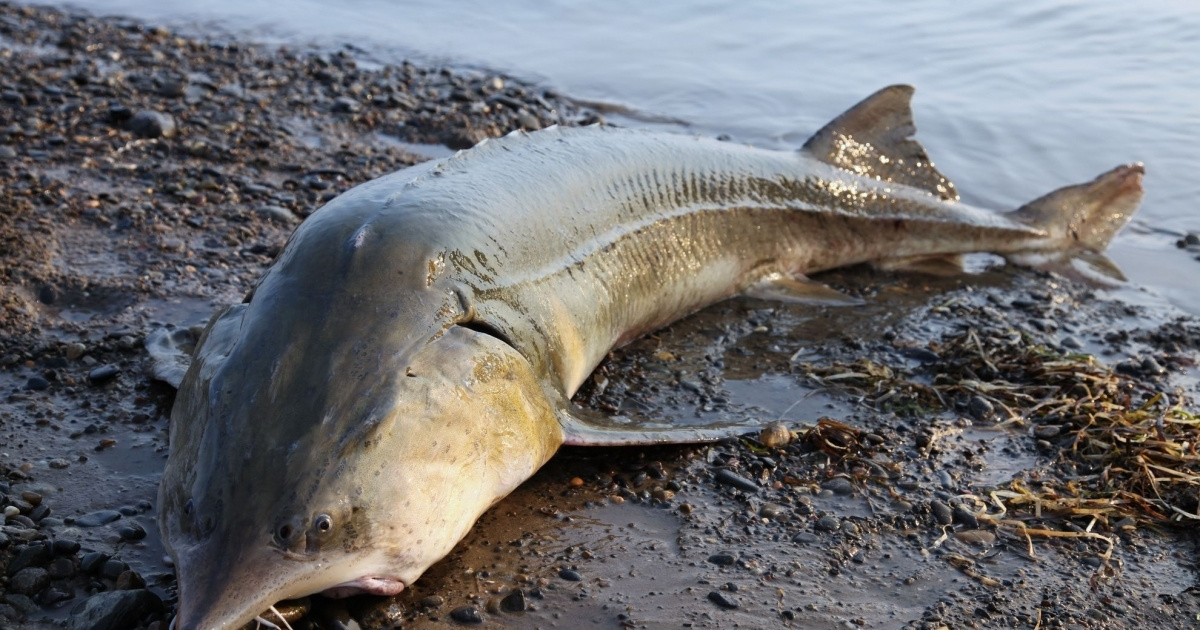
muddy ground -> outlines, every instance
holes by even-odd
[[[712,446],[565,450],[535,477],[485,515],[458,549],[397,598],[309,599],[290,607],[293,628],[431,628],[465,623],[489,627],[1190,628],[1200,625],[1195,521],[1157,506],[1160,518],[1132,509],[1071,515],[1004,505],[990,491],[1014,487],[1094,490],[1112,471],[1071,458],[1077,429],[958,390],[940,406],[863,394],[846,365],[877,365],[931,385],[949,361],[947,348],[965,333],[1048,360],[1091,355],[1120,375],[1114,386],[1131,408],[1167,393],[1171,404],[1196,412],[1200,324],[1134,288],[1114,296],[977,258],[975,275],[946,280],[852,269],[822,279],[867,301],[850,309],[802,308],[745,300],[722,303],[614,353],[577,397],[583,405],[644,420],[684,423],[713,413],[761,427],[780,420],[800,438],[765,445],[756,432]],[[0,542],[0,628],[166,628],[176,596],[155,525],[156,484],[166,455],[172,389],[150,377],[144,337],[156,328],[197,326],[220,305],[240,300],[298,222],[342,190],[387,172],[513,129],[596,122],[599,117],[554,94],[488,73],[365,63],[353,51],[292,51],[214,37],[196,38],[133,22],[0,3],[0,454],[5,519]],[[1004,519],[1065,535],[1027,537]],[[1195,494],[1172,498],[1184,512],[1197,513]]]

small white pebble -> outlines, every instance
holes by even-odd
[[[4,517],[9,518],[16,516],[20,514],[19,508],[12,506],[6,506],[4,509]]]

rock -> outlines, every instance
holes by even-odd
[[[522,612],[528,609],[528,605],[523,589],[515,589],[502,599],[500,603],[501,609],[506,612]]]
[[[570,569],[563,569],[558,573],[559,577],[565,580],[570,581],[578,582],[583,580],[582,575],[578,572],[574,570]]]
[[[996,538],[994,533],[984,530],[966,530],[955,533],[956,538],[960,541],[968,544],[989,545],[995,542]]]
[[[94,574],[98,573],[109,560],[110,556],[102,552],[94,551],[86,554],[82,557],[80,567],[85,573]]]
[[[953,513],[949,506],[937,499],[930,501],[930,509],[936,521],[941,525],[950,525],[953,521]]]
[[[45,545],[41,544],[30,544],[20,549],[10,561],[6,570],[6,574],[10,577],[23,570],[30,567],[40,567],[48,563],[51,557],[51,549]]]
[[[977,420],[987,420],[992,418],[995,412],[994,405],[986,399],[977,395],[971,397],[967,407],[968,413]]]
[[[101,385],[110,381],[120,373],[120,369],[117,365],[108,364],[93,369],[89,373],[88,378],[90,383],[94,385]]]
[[[1183,241],[1186,246],[1195,246],[1200,245],[1200,233],[1193,232],[1188,234],[1184,237]]]
[[[818,536],[809,532],[801,532],[792,537],[792,542],[796,543],[809,544],[817,542],[820,540]]]
[[[73,557],[63,556],[59,556],[52,561],[48,568],[48,573],[51,579],[68,579],[75,576],[77,571]]]
[[[114,582],[114,590],[132,590],[145,588],[146,582],[144,578],[138,573],[132,570],[123,570],[117,577]]]
[[[139,523],[131,523],[130,525],[122,527],[118,529],[118,534],[123,540],[130,541],[137,541],[146,538],[147,534],[146,530]]]
[[[50,577],[46,569],[38,567],[28,567],[17,572],[11,578],[9,584],[9,589],[13,592],[20,594],[33,595],[44,589],[49,583]]]
[[[759,510],[759,516],[765,518],[780,522],[784,522],[789,520],[789,514],[786,508],[780,505],[772,503],[764,503]]]
[[[120,512],[113,510],[101,510],[83,515],[75,520],[74,525],[79,527],[88,528],[102,526],[122,518]]]
[[[9,146],[5,145],[0,145],[0,161],[10,160],[16,158],[18,154],[17,154],[16,150]]]
[[[719,591],[713,591],[708,594],[708,599],[722,608],[727,609],[735,609],[739,607],[739,602],[731,596],[728,595]]]
[[[263,219],[276,224],[288,226],[293,225],[300,220],[292,211],[277,205],[263,205],[255,208],[253,212]]]
[[[55,539],[52,544],[52,550],[55,555],[74,555],[80,550],[81,546],[78,541],[67,539]]]
[[[50,387],[50,382],[46,379],[39,376],[35,376],[29,378],[26,382],[24,389],[32,391],[39,391],[47,389]]]
[[[708,562],[721,566],[731,566],[736,563],[736,557],[733,553],[724,552],[711,555],[708,559]]]
[[[1033,431],[1035,437],[1041,439],[1046,440],[1059,436],[1063,427],[1059,425],[1042,424],[1035,427]]]
[[[450,614],[451,618],[456,621],[462,623],[476,624],[484,622],[479,610],[472,606],[464,606],[454,609]]]
[[[832,532],[837,531],[840,527],[840,522],[835,517],[829,516],[823,516],[813,523],[815,531]]]
[[[836,477],[826,481],[822,484],[822,488],[839,495],[849,495],[853,493],[855,489],[854,484],[848,478],[842,477]]]
[[[103,577],[115,580],[124,572],[129,570],[129,566],[121,560],[111,559],[104,563],[100,570],[100,573]]]
[[[361,104],[353,98],[343,96],[335,99],[331,106],[331,111],[338,113],[357,113],[361,108]]]
[[[731,486],[746,492],[758,492],[759,487],[756,483],[729,470],[723,468],[717,470],[714,474],[714,478],[718,483]]]
[[[952,511],[952,514],[954,522],[962,525],[968,529],[976,529],[980,526],[977,517],[971,512],[960,506],[955,506]]]
[[[789,429],[781,422],[774,422],[761,429],[759,436],[759,440],[765,447],[774,448],[787,445],[792,440],[792,435]]]
[[[146,590],[116,591],[99,593],[82,602],[74,608],[67,624],[67,630],[123,630],[136,627],[141,620],[150,614],[159,612],[162,608],[162,602],[158,597]]]
[[[142,110],[133,115],[128,122],[128,128],[136,135],[143,138],[172,138],[176,132],[176,128],[174,120],[170,115],[152,110]]]
[[[420,600],[419,605],[422,608],[436,608],[442,606],[445,602],[444,597],[435,595],[425,597]]]

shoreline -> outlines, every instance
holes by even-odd
[[[1010,426],[972,401],[914,416],[863,407],[861,393],[814,387],[812,379],[866,358],[919,380],[963,323],[1000,340],[1017,331],[1020,349],[1044,346],[1065,357],[1085,352],[1123,371],[1121,384],[1138,394],[1168,391],[1195,407],[1200,326],[1194,318],[1106,301],[1052,278],[1004,269],[948,280],[858,270],[830,273],[828,282],[872,297],[856,312],[788,308],[747,300],[726,301],[612,354],[577,399],[589,405],[683,418],[696,412],[781,417],[804,439],[769,447],[750,439],[702,447],[569,449],[483,518],[451,556],[397,598],[308,599],[287,609],[294,629],[444,627],[447,622],[502,627],[562,627],[586,618],[607,627],[843,626],[886,627],[1188,627],[1200,612],[1195,544],[1152,521],[1038,519],[1038,525],[1063,533],[1096,527],[1110,546],[1087,536],[1025,544],[995,517],[995,505],[968,503],[1008,472],[1050,481],[1070,476],[1053,454],[1064,443],[1041,425]],[[339,191],[423,160],[401,142],[443,144],[455,150],[510,131],[603,121],[564,97],[504,76],[401,64],[361,67],[350,53],[195,39],[133,21],[0,3],[0,385],[7,394],[0,405],[0,504],[9,509],[0,539],[0,626],[165,629],[173,602],[174,577],[162,561],[154,513],[173,391],[150,378],[144,338],[153,328],[201,325],[218,305],[239,301],[300,221]],[[852,425],[865,450],[853,462],[831,459],[815,431],[823,414]],[[821,400],[783,412],[764,401],[801,399]],[[810,371],[788,359],[811,352]]]

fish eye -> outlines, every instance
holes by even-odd
[[[333,518],[326,514],[319,514],[314,520],[314,528],[318,534],[325,534],[332,530],[333,526]]]
[[[191,515],[194,510],[194,504],[193,500],[189,499],[183,507],[183,511],[185,515]]]

